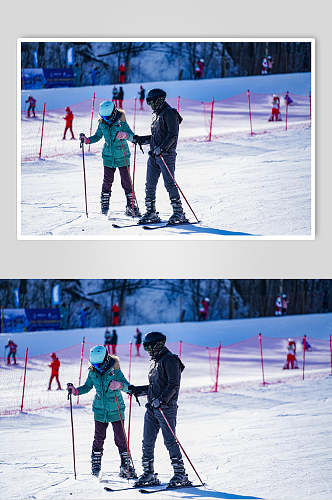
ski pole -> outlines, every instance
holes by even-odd
[[[128,426],[128,448],[129,450],[130,437],[131,423],[131,419],[132,401],[132,394],[130,394],[129,399],[130,397],[129,409]],[[127,475],[129,475],[128,459],[127,462]]]
[[[179,190],[181,194],[185,200],[187,204],[194,216],[197,222],[200,222],[185,196],[180,187],[176,181],[170,170],[165,161],[162,155],[160,155],[160,157],[164,164],[171,177]]]
[[[122,427],[126,442],[127,446],[127,479],[129,479],[129,456],[130,456],[132,460],[131,453],[129,448],[129,444],[125,430],[124,423],[121,415],[120,408],[118,402],[117,396],[115,390],[114,392],[115,398],[119,415]],[[133,460],[132,461],[133,463]]]
[[[123,145],[123,143],[121,139],[120,141],[125,161],[127,169],[127,170],[131,184],[132,188],[132,212],[133,210],[133,201],[135,197],[135,199],[137,203],[137,199],[134,191],[134,187],[133,182],[131,178],[129,165],[128,164],[127,159]],[[135,152],[136,150],[136,144],[135,146]],[[132,213],[134,213],[133,211]],[[134,215],[133,216],[134,218]]]
[[[134,192],[135,174],[136,156],[136,152],[137,144],[135,144],[134,147],[134,153],[133,170],[132,188],[133,193],[132,206],[132,211],[134,214],[133,202],[134,204]]]
[[[84,142],[85,141],[81,140],[80,147],[82,150],[83,169],[84,185],[85,199],[86,215],[88,219],[88,212],[87,199],[86,180],[85,162],[84,149]]]
[[[200,477],[192,463],[184,449],[174,432],[171,427],[169,423],[164,414],[163,410],[160,407],[159,410],[161,413],[165,421],[173,436],[183,452],[193,469],[201,483],[203,485],[205,484]]]
[[[73,457],[74,473],[75,481],[76,479],[76,470],[75,451],[74,432],[73,420],[72,405],[72,393],[70,392],[68,392],[68,398],[70,402],[71,423],[72,435],[72,439]]]

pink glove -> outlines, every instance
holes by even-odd
[[[122,383],[114,380],[112,380],[109,385],[109,389],[113,390],[122,389]]]
[[[127,132],[119,131],[116,137],[116,138],[120,140],[124,139],[128,139],[128,134]]]
[[[84,143],[86,144],[90,144],[90,139],[86,137],[84,137]]]

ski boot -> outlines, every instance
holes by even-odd
[[[103,453],[102,451],[96,451],[92,450],[91,459],[91,474],[97,477],[99,476],[101,469],[101,461]]]
[[[119,476],[123,478],[130,479],[137,479],[137,475],[134,468],[130,454],[128,457],[128,470],[127,467],[127,451],[125,451],[120,453],[121,460],[120,471]]]
[[[182,458],[171,458],[171,462],[174,472],[174,474],[167,486],[168,488],[186,486],[190,486],[192,485],[191,481],[188,480],[188,476],[185,472],[184,464]]]
[[[154,473],[154,464],[153,459],[148,460],[143,458],[142,463],[143,469],[143,473],[134,484],[134,487],[146,486],[150,485],[160,485],[160,482],[158,478],[156,473]]]
[[[101,196],[100,200],[101,204],[101,214],[107,216],[109,208],[110,197],[110,193],[102,192],[101,191]]]
[[[135,197],[134,198],[132,193],[130,193],[126,195],[127,200],[127,204],[125,212],[125,215],[132,217],[141,217],[141,213],[140,213],[136,198]]]
[[[144,224],[148,223],[161,222],[161,220],[157,211],[156,213],[155,200],[150,199],[148,197],[145,201],[146,208],[146,212],[141,218],[139,221],[139,224]]]
[[[182,207],[181,201],[182,200],[173,198],[170,200],[173,208],[173,213],[171,217],[169,219],[168,224],[179,224],[189,222],[185,215],[185,214]]]

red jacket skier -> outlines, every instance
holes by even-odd
[[[27,112],[27,117],[30,118],[30,113],[32,110],[33,116],[34,117],[36,117],[35,113],[36,101],[32,96],[28,96],[28,99],[24,102],[29,103],[29,106]]]
[[[68,128],[70,131],[72,136],[71,139],[73,140],[75,139],[74,134],[72,128],[72,124],[74,117],[74,116],[69,106],[68,106],[65,108],[66,114],[64,118],[64,119],[66,122],[63,138],[64,141],[66,139],[66,135]]]
[[[5,348],[9,348],[9,352],[7,358],[7,364],[9,365],[11,364],[10,359],[10,357],[13,357],[13,364],[15,365],[17,364],[16,359],[17,344],[15,343],[10,339],[8,339],[8,343],[5,347]]]
[[[55,377],[58,385],[58,389],[56,390],[61,390],[61,385],[59,379],[59,374],[60,362],[55,353],[53,352],[51,355],[52,361],[49,365],[50,368],[51,366],[51,374],[49,382],[48,390],[51,390],[51,384],[54,377]]]
[[[119,77],[119,83],[125,83],[126,75],[125,77],[126,70],[125,66],[122,62],[122,64],[120,64],[119,69],[120,76]]]
[[[118,303],[115,303],[112,307],[112,326],[117,326],[119,325],[120,315],[120,309]]]
[[[269,121],[280,121],[282,120],[280,112],[280,97],[274,94],[273,96],[272,105],[272,113],[269,119]]]
[[[287,351],[287,355],[286,362],[283,368],[284,369],[288,369],[291,365],[291,369],[298,369],[298,367],[296,357],[296,343],[293,339],[289,338],[288,340]]]
[[[210,305],[210,301],[208,297],[205,297],[201,302],[200,310],[199,311],[199,321],[208,319],[208,314]]]

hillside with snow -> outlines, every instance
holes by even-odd
[[[196,216],[201,222],[197,224],[146,232],[142,227],[115,229],[112,224],[126,225],[135,222],[124,215],[125,197],[116,174],[111,200],[109,218],[100,215],[99,201],[102,179],[101,147],[102,141],[87,148],[85,157],[87,182],[88,219],[85,214],[82,166],[82,156],[78,141],[62,140],[64,108],[69,104],[74,113],[74,132],[77,138],[81,131],[90,136],[97,126],[99,104],[102,100],[111,98],[112,86],[104,86],[37,90],[32,93],[37,100],[37,117],[28,119],[24,112],[29,91],[22,91],[20,99],[22,112],[19,117],[20,150],[22,161],[19,171],[19,194],[20,206],[18,236],[23,238],[126,239],[212,239],[248,237],[272,237],[310,238],[313,233],[313,202],[312,198],[313,172],[311,113],[309,94],[311,90],[310,73],[291,74],[191,81],[155,82],[146,85],[146,89],[159,86],[167,90],[169,103],[180,110],[183,120],[180,129],[177,162],[176,179],[189,202],[193,211],[183,202],[187,216],[193,222]],[[135,100],[138,90],[137,84],[125,84],[124,108],[129,125],[138,134],[149,134],[152,115],[146,103],[142,111]],[[146,146],[144,156],[137,147],[135,166],[135,190],[140,209],[144,213],[144,193],[147,152]],[[157,207],[163,220],[167,221],[171,213],[167,192],[160,180],[157,192]],[[282,122],[269,122],[272,94],[278,93],[281,99]],[[285,95],[288,90],[294,104],[287,109],[287,131]],[[91,113],[93,93],[95,93],[94,112],[91,128]],[[46,103],[44,130],[42,126],[42,107]],[[133,170],[134,149],[131,145],[131,174]],[[250,90],[251,122],[249,118],[248,89]],[[214,99],[212,127],[211,129],[212,99]],[[41,133],[43,138],[41,151]]]
[[[177,436],[206,486],[156,494],[157,498],[190,498],[292,500],[329,500],[332,487],[329,463],[332,447],[330,417],[332,411],[329,338],[332,324],[332,314],[193,323],[180,323],[157,325],[139,325],[144,334],[151,329],[159,329],[167,334],[169,348],[180,355],[185,367],[182,377],[178,415]],[[62,332],[42,332],[15,334],[11,337],[19,344],[19,366],[7,367],[0,363],[1,404],[0,412],[21,405],[22,371],[22,351],[29,346],[30,357],[28,363],[24,412],[0,417],[0,436],[2,444],[0,482],[6,500],[33,499],[59,500],[68,497],[78,500],[89,498],[142,498],[137,490],[107,493],[103,484],[90,476],[90,457],[93,432],[93,416],[91,410],[92,392],[72,401],[75,433],[77,481],[73,476],[70,416],[65,391],[47,391],[49,353],[55,349],[61,361],[60,377],[63,387],[69,380],[78,385],[82,335],[86,340],[82,379],[87,375],[88,350],[91,345],[102,342],[104,330],[100,328]],[[134,332],[134,327],[120,327],[118,352],[123,372],[134,384],[146,384],[149,359],[144,352],[139,358],[134,350],[129,374],[129,342]],[[109,429],[102,464],[102,478],[113,488],[127,487],[127,481],[118,479],[119,458]],[[130,445],[136,469],[140,474],[141,444],[145,407],[143,397],[140,407],[133,400]],[[163,483],[171,477],[169,458],[160,435],[156,442],[155,469]],[[297,341],[298,370],[283,370],[288,335]],[[211,391],[216,372],[216,349],[208,351],[205,346],[215,347],[222,342],[218,392]],[[306,352],[304,373],[301,337],[307,333],[312,350]],[[262,385],[262,370],[258,335],[261,331],[266,385]],[[185,461],[189,478],[198,484],[198,480],[189,463]],[[129,400],[126,400],[126,426],[128,422]],[[6,339],[0,336],[0,353]],[[40,409],[30,410],[39,403]]]

